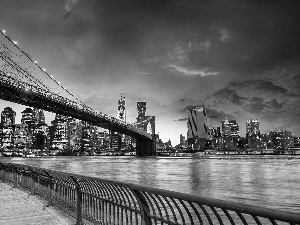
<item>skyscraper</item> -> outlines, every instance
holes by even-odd
[[[229,120],[229,122],[231,130],[231,136],[234,137],[239,137],[239,125],[236,120]]]
[[[11,109],[13,108],[7,107],[1,112],[1,124],[4,126],[10,126],[15,124],[15,122],[16,112]]]
[[[0,137],[0,147],[5,147],[9,148],[13,146],[13,125],[15,124],[15,120],[16,112],[11,109],[13,108],[7,107],[1,112]]]
[[[67,123],[67,117],[66,117],[62,115],[56,114],[55,118],[56,119],[51,122],[52,124],[51,138],[52,146],[50,146],[54,149],[61,149],[61,150],[66,148],[68,143],[68,139],[67,128],[68,124]]]
[[[227,120],[227,117],[226,120],[220,122],[221,124],[221,128],[222,136],[226,136],[239,137],[239,125],[236,120]]]
[[[246,123],[246,137],[253,135],[258,134],[260,133],[259,124],[259,120],[257,119],[249,119],[251,120],[247,120]]]
[[[206,109],[203,107],[198,107],[196,108],[187,110],[188,119],[187,124],[188,129],[187,136],[189,138],[207,138],[207,130],[208,132],[207,122]]]
[[[24,124],[34,124],[35,122],[34,110],[33,110],[30,108],[26,108],[22,113],[21,123]]]
[[[230,124],[227,118],[225,120],[220,122],[221,124],[221,134],[224,138],[225,137],[231,136],[231,129]]]
[[[35,124],[45,124],[45,118],[43,110],[35,108],[33,110],[33,116]]]
[[[118,119],[122,120],[122,121],[126,122],[126,116],[125,101],[125,97],[122,96],[122,92],[121,94],[121,98],[118,102]]]
[[[146,102],[137,102],[137,112],[138,110],[137,122],[138,122],[144,119],[144,118],[146,114]]]

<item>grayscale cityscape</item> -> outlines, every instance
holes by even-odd
[[[20,123],[15,122],[16,113],[12,108],[6,107],[1,113],[0,136],[0,143],[1,155],[6,156],[34,157],[38,156],[69,155],[136,155],[136,143],[135,139],[117,132],[113,132],[110,130],[99,131],[98,127],[83,121],[74,118],[56,114],[55,119],[51,121],[51,125],[45,124],[45,116],[43,110],[35,108],[26,108],[22,111],[22,115]],[[173,146],[171,141],[163,142],[155,132],[155,116],[146,116],[146,102],[137,102],[137,117],[134,125],[143,130],[155,136],[155,147],[156,151],[153,155],[178,156],[190,156],[196,153],[205,152],[209,154],[300,154],[300,137],[295,137],[292,132],[287,130],[271,131],[266,134],[261,134],[258,119],[250,119],[246,121],[246,137],[240,137],[239,125],[236,120],[230,120],[226,119],[220,122],[220,126],[209,128],[207,124],[207,116],[206,109],[202,107],[187,110],[188,121],[187,122],[187,135],[179,135],[179,145]],[[119,121],[126,122],[126,106],[125,98],[121,93],[121,97],[116,106]]]
[[[241,224],[272,225],[281,224],[300,225],[300,29],[300,1],[200,0],[22,0],[0,0],[0,225],[46,224],[61,225],[110,225],[114,224],[139,225],[165,224],[180,225],[236,225]]]

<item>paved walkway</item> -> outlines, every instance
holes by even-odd
[[[46,201],[42,199],[37,196],[29,195],[29,192],[21,190],[17,188],[12,188],[12,186],[1,181],[0,182],[0,225],[64,225],[74,225],[76,221],[72,218],[68,217],[68,216],[52,206],[48,207],[45,207]]]

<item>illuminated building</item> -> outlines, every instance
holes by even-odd
[[[112,133],[111,136],[111,149],[115,151],[120,151],[121,149],[121,135],[116,132],[114,133]]]
[[[33,115],[35,122],[35,124],[45,124],[45,118],[43,110],[35,108],[33,110]]]
[[[295,140],[293,135],[291,131],[286,131],[288,130],[282,131],[284,130],[279,130],[278,132],[272,131],[269,132],[270,139],[272,140],[272,144],[274,149],[288,149],[295,146]]]
[[[234,137],[239,137],[239,125],[236,120],[229,120],[229,122],[228,120],[231,131],[231,136]]]
[[[251,120],[247,120],[246,123],[246,137],[253,135],[259,134],[260,133],[259,124],[259,120],[257,119],[249,119]]]
[[[125,101],[125,97],[122,96],[122,92],[121,94],[121,98],[118,102],[118,119],[123,121],[126,122],[126,116]]]
[[[12,148],[13,146],[13,125],[15,124],[15,120],[16,112],[11,109],[13,108],[7,107],[1,112],[0,137],[0,147],[7,148]]]
[[[144,118],[146,115],[146,102],[137,102],[137,112],[138,110],[137,122],[139,122],[144,119]]]
[[[68,144],[67,125],[67,117],[57,114],[56,114],[55,118],[56,119],[51,122],[52,126],[52,128],[50,128],[51,134],[51,148],[53,149],[57,149],[61,150],[66,149],[66,148]]]
[[[30,108],[26,108],[22,113],[21,123],[23,124],[27,124],[28,126],[28,135],[31,135],[32,138],[30,139],[27,138],[27,145],[29,148],[42,149],[46,147],[47,141],[47,126],[45,123],[45,118],[43,110],[42,110],[35,108],[34,109]]]
[[[14,127],[14,135],[13,133],[14,139],[14,144],[15,148],[19,150],[24,150],[29,147],[28,144],[28,143],[32,143],[32,137],[33,136],[29,135],[28,128],[28,124],[15,124]]]
[[[220,122],[221,124],[221,138],[219,142],[219,149],[228,149],[232,150],[237,149],[237,145],[239,136],[239,125],[236,120],[229,120],[226,118],[225,120]]]
[[[81,121],[80,121],[77,119],[76,119],[69,117],[67,121],[67,137],[68,143],[67,148],[72,150],[75,151],[79,151],[81,150],[82,134],[82,130]]]
[[[22,113],[21,123],[23,124],[27,124],[30,125],[35,123],[35,119],[34,112],[31,108],[26,108]]]
[[[1,124],[4,126],[10,126],[14,124],[15,124],[15,122],[16,112],[11,109],[13,108],[7,107],[1,112]]]
[[[221,135],[221,131],[220,127],[215,128],[213,127],[210,131],[212,137],[220,137]]]
[[[222,137],[226,137],[231,136],[231,127],[229,122],[227,118],[225,120],[220,122],[221,124],[221,133]]]

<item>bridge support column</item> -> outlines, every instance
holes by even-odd
[[[155,139],[153,140],[146,140],[136,139],[136,155],[139,156],[156,156],[156,143]]]

